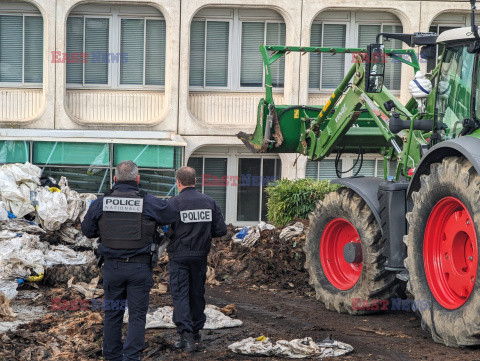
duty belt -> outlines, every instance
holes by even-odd
[[[129,263],[144,263],[149,264],[151,259],[151,256],[147,254],[140,254],[142,255],[137,255],[132,257],[126,258],[108,258],[105,260],[111,261],[115,261]]]

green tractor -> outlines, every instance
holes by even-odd
[[[480,88],[480,38],[477,27],[450,30],[438,35],[430,33],[402,34],[379,34],[377,42],[364,49],[303,47],[261,46],[265,69],[266,97],[259,102],[256,130],[253,134],[238,133],[238,137],[255,153],[299,153],[319,161],[332,154],[337,154],[337,161],[343,152],[358,152],[357,162],[361,166],[364,153],[381,153],[384,157],[385,179],[370,177],[340,178],[332,182],[342,185],[338,190],[327,195],[310,216],[310,227],[306,242],[306,267],[317,296],[328,309],[343,313],[366,314],[383,309],[387,300],[393,301],[404,296],[405,288],[414,296],[413,307],[421,316],[423,329],[430,331],[435,342],[457,347],[480,344],[480,287],[479,256],[480,224],[480,108],[477,98]],[[356,62],[324,106],[274,105],[269,65],[289,52],[314,53],[354,53]],[[417,56],[412,47],[420,46],[422,55],[435,57],[437,43],[444,47],[442,59],[428,77],[411,81],[414,96],[404,105],[383,86],[385,59],[396,59],[419,70]],[[411,49],[386,49],[379,43],[380,37],[404,41]],[[387,177],[387,163],[396,162],[395,176]],[[475,1],[472,0],[472,25],[474,21]]]

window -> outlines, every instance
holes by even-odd
[[[138,11],[149,15],[128,15],[127,8],[119,6],[111,8],[108,12],[99,6],[98,15],[85,15],[80,11],[76,11],[67,19],[67,50],[66,79],[70,87],[107,86],[118,88],[143,88],[164,86],[165,80],[166,25],[159,12],[152,7],[141,7]],[[88,13],[95,12],[95,6]],[[80,9],[86,9],[85,5]]]
[[[225,215],[226,207],[227,177],[227,158],[194,157],[190,157],[188,161],[188,166],[195,168],[197,180],[196,186],[197,190],[213,198],[217,202],[221,209],[223,214]]]
[[[30,142],[24,141],[0,141],[0,164],[11,163],[24,163],[29,161],[30,147]]]
[[[202,11],[191,23],[190,52],[190,71],[189,84],[192,89],[244,90],[263,88],[264,84],[264,68],[259,46],[263,44],[274,45],[285,45],[286,30],[285,25],[278,14],[268,11],[224,10],[224,15],[220,16],[214,9]],[[274,87],[282,88],[284,84],[284,58],[281,58],[271,65],[272,82]]]
[[[335,159],[325,159],[321,161],[307,161],[306,170],[306,178],[311,178],[317,180],[328,180],[337,179],[337,176],[335,168]],[[358,176],[372,176],[384,178],[383,157],[373,159],[371,158],[364,158],[363,164]],[[345,161],[340,160],[339,165],[339,170],[344,172],[352,168],[357,160],[357,154],[351,154],[344,157]],[[396,161],[390,161],[387,165],[388,176],[395,176],[396,166]],[[357,165],[352,170],[347,173],[342,174],[342,177],[346,177],[353,176],[359,168],[360,160],[359,160]]]
[[[469,53],[466,47],[462,46],[447,47],[439,75],[436,100],[436,127],[442,139],[443,140],[458,137],[463,127],[463,120],[470,117],[472,83],[475,54]]]
[[[327,53],[310,53],[310,62],[309,87],[316,89],[333,89],[337,87],[343,79],[345,75],[345,54],[332,55]],[[346,25],[342,24],[319,24],[313,23],[311,31],[311,41],[310,45],[316,47],[346,47]]]
[[[140,181],[141,188],[154,195],[162,197],[174,196],[176,191],[175,172],[182,164],[182,148],[178,147],[142,144],[121,144],[76,142],[12,141],[0,141],[0,163],[30,162],[42,168],[43,175],[52,177],[58,181],[62,175],[68,178],[70,188],[80,192],[103,193],[111,187],[113,183],[114,168],[121,160],[130,159],[135,161],[139,167]]]
[[[286,33],[285,24],[281,23],[263,22],[242,22],[241,51],[241,64],[240,87],[263,87],[264,81],[264,69],[262,56],[259,50],[259,46],[263,44],[272,45],[284,45]],[[284,66],[285,58],[284,56],[271,65],[272,86],[277,87],[284,87]]]
[[[310,46],[319,47],[358,47],[365,48],[368,44],[375,43],[377,34],[381,32],[391,32],[400,33],[404,30],[398,19],[394,15],[386,13],[350,12],[325,12],[320,14],[312,24]],[[309,88],[311,92],[330,91],[338,86],[343,79],[346,73],[353,64],[351,55],[323,53],[310,53],[309,78]],[[385,85],[391,90],[400,90],[401,68],[401,63],[397,60],[389,58],[385,72]],[[385,43],[387,48],[402,48],[402,43],[398,40],[393,40]]]
[[[311,178],[317,180],[331,180],[337,178],[335,167],[335,160],[331,159],[325,159],[321,161],[307,161],[306,172],[306,178]],[[339,167],[342,171],[342,160],[339,160]]]
[[[431,72],[436,66],[438,63],[438,57],[442,55],[444,50],[444,46],[440,44],[439,43],[436,47],[436,57],[432,59],[428,59],[427,66],[427,72]],[[465,24],[461,24],[463,25],[455,26],[448,26],[434,25],[430,26],[430,27],[429,31],[435,33],[440,34],[445,31],[448,30],[454,29],[458,27],[465,26]]]
[[[269,183],[274,182],[281,177],[281,161],[278,159],[264,158],[239,158],[238,177],[237,221],[240,222],[250,221],[257,222],[261,220],[266,220],[267,214],[267,208],[266,206],[267,200],[265,188]]]
[[[30,14],[18,14],[6,15],[0,14],[0,83],[12,83],[12,85],[40,85],[43,81],[43,17]]]
[[[192,21],[190,45],[190,64],[192,64],[190,71],[190,85],[204,87],[227,87],[229,82],[228,76],[229,70],[229,41],[230,23],[225,21],[208,21]]]
[[[380,33],[402,33],[404,28],[400,25],[391,25],[387,24],[375,25],[365,25],[361,24],[358,28],[358,47],[366,48],[368,44],[376,43],[376,36]],[[385,65],[385,72],[384,85],[390,90],[400,90],[401,82],[401,62],[397,59],[387,57],[387,62]],[[395,39],[390,41],[383,41],[386,48],[396,49],[400,49],[403,47],[401,41]]]

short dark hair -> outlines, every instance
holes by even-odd
[[[187,166],[183,166],[176,171],[176,180],[177,180],[184,186],[195,186],[196,180],[196,173],[195,169],[192,168]]]

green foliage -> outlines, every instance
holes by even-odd
[[[326,194],[339,188],[338,184],[332,184],[327,180],[318,181],[308,178],[306,179],[291,180],[285,179],[279,180],[276,185],[272,184],[265,189],[268,196],[267,207],[268,211],[267,215],[270,222],[277,226],[283,226],[296,219],[307,219],[309,213],[315,209],[315,205],[318,200],[322,200]]]

